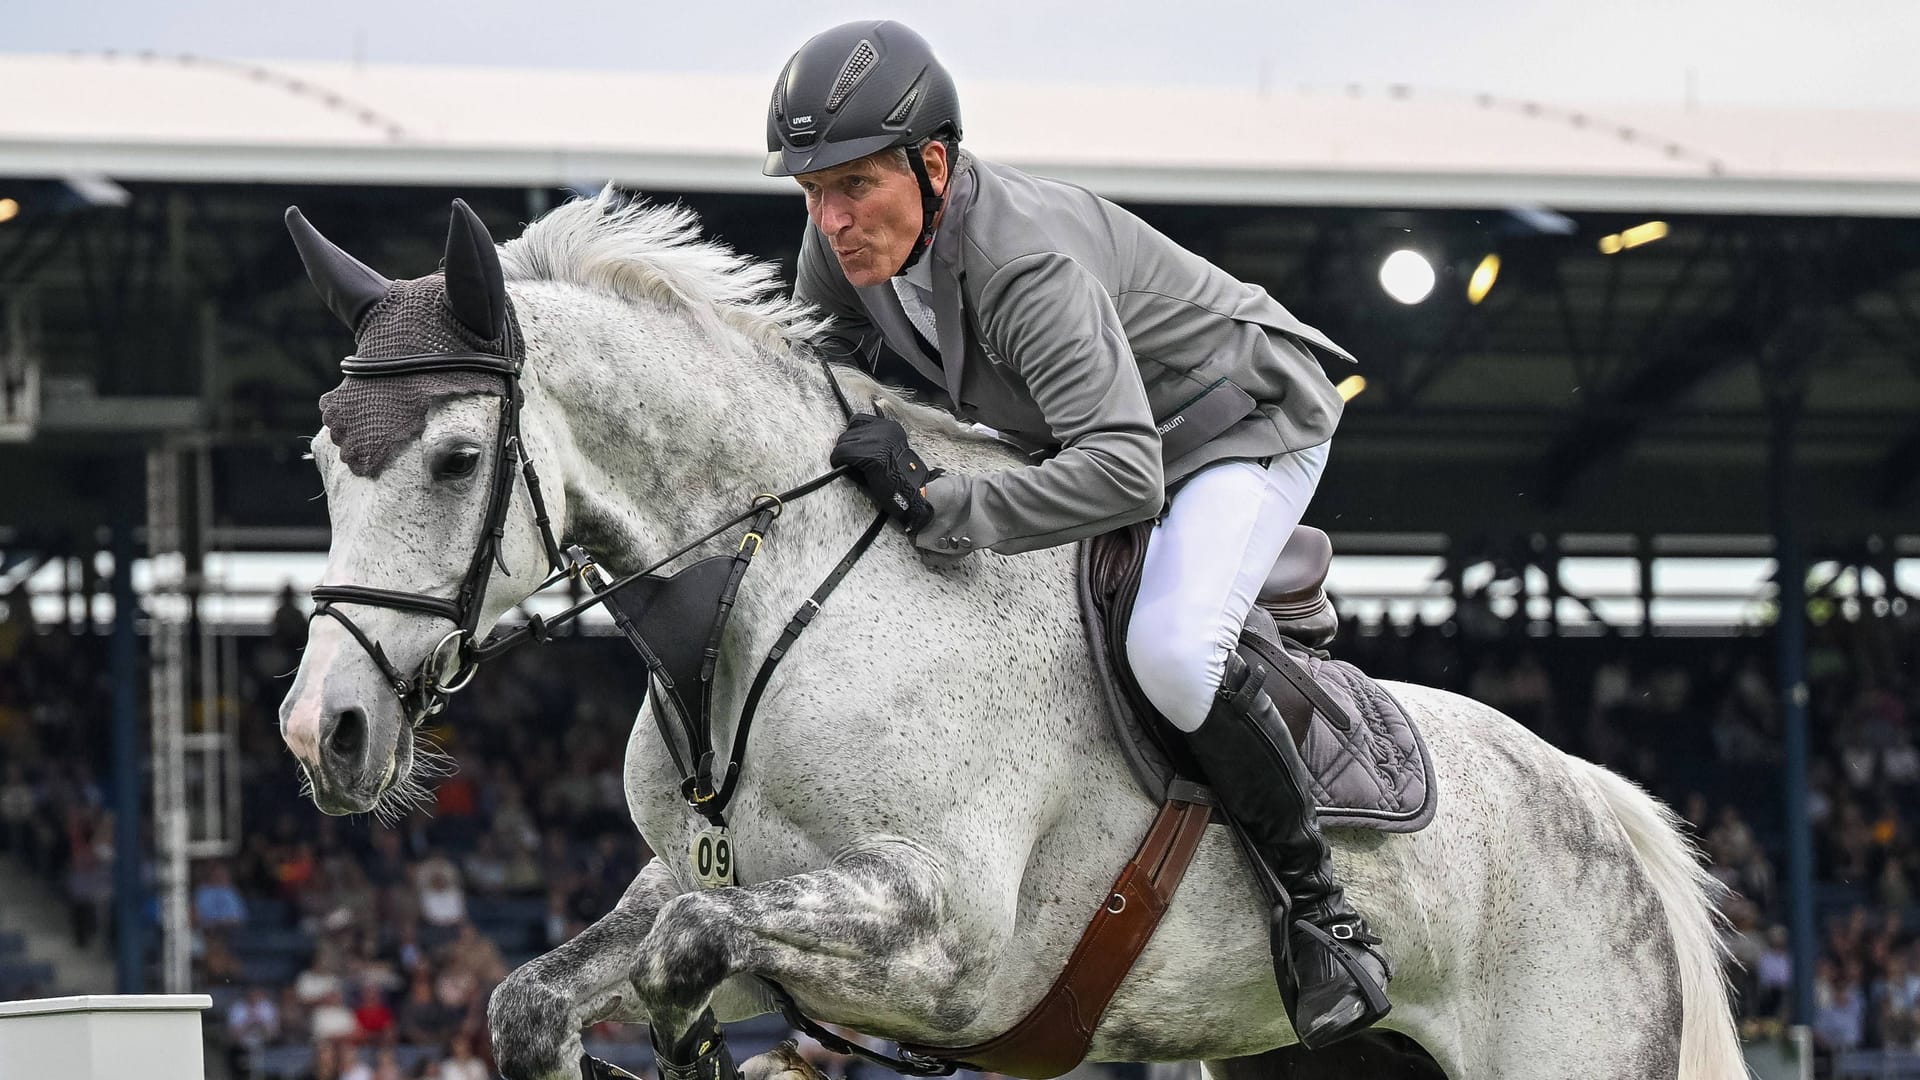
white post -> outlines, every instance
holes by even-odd
[[[205,1080],[200,1012],[212,1006],[208,995],[96,995],[36,1000],[0,1002],[0,1078],[57,1078],[61,1080],[123,1080],[132,1075],[144,1080]]]
[[[148,452],[148,542],[153,578],[149,600],[151,689],[150,696],[156,889],[160,901],[161,947],[159,970],[162,989],[177,995],[191,988],[191,918],[187,859],[188,815],[185,775],[186,718],[191,677],[187,656],[188,600],[183,579],[185,570],[180,511],[182,497],[178,447],[170,440]]]

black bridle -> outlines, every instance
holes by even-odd
[[[454,598],[355,585],[319,585],[310,592],[316,604],[310,618],[328,616],[339,622],[372,658],[415,725],[444,710],[449,698],[470,684],[480,665],[527,641],[549,642],[553,632],[595,606],[606,605],[619,629],[640,654],[656,684],[664,707],[655,709],[665,743],[683,780],[682,793],[692,808],[719,825],[739,775],[754,714],[772,673],[831,593],[876,539],[887,518],[879,514],[792,618],[768,654],[748,691],[724,771],[716,774],[711,721],[712,685],[723,633],[747,567],[762,546],[768,528],[789,503],[821,489],[848,472],[843,465],[783,492],[756,494],[745,509],[640,570],[612,581],[578,548],[563,550],[553,533],[537,474],[521,435],[520,363],[502,355],[473,352],[445,352],[371,361],[349,356],[342,364],[345,374],[362,377],[388,377],[434,372],[475,371],[499,375],[505,384],[487,505],[479,543]],[[617,602],[620,592],[743,522],[748,526],[735,554],[715,560],[729,564],[699,598],[713,616],[697,674],[678,679]],[[534,594],[567,579],[583,581],[593,594],[550,617],[531,615],[523,626],[475,640],[491,568],[510,575],[501,548],[516,472],[522,477],[551,571]],[[454,623],[411,676],[400,674],[380,645],[336,605],[343,603],[419,612]],[[853,410],[823,358],[822,370],[844,416]],[[667,720],[669,712],[677,719],[689,753],[684,758]]]
[[[495,439],[493,470],[480,540],[454,598],[355,585],[321,585],[310,590],[315,606],[310,618],[328,616],[341,623],[369,654],[415,722],[442,711],[449,697],[469,684],[479,664],[473,640],[482,611],[490,572],[497,563],[502,573],[511,574],[502,552],[502,540],[517,471],[523,478],[552,575],[542,587],[566,577],[566,565],[553,532],[536,471],[524,445],[520,422],[522,399],[519,361],[498,354],[458,351],[375,360],[347,357],[341,365],[346,376],[380,378],[439,372],[479,372],[501,376],[505,387]],[[418,612],[449,620],[455,628],[441,638],[412,676],[401,675],[377,642],[335,605],[342,603]],[[440,677],[450,663],[455,668],[451,680]]]

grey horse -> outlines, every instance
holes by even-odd
[[[785,986],[810,1015],[886,1038],[940,1047],[976,1044],[1013,1026],[1047,989],[1156,810],[1134,785],[1089,670],[1067,548],[931,567],[889,531],[832,597],[768,688],[730,815],[739,886],[701,889],[687,855],[700,829],[651,717],[635,721],[624,768],[631,817],[656,853],[612,910],[568,943],[518,968],[492,995],[490,1021],[496,1059],[511,1080],[577,1078],[583,1027],[604,1019],[649,1023],[670,1044],[710,1008],[724,1021],[768,1011],[763,978]],[[1732,1080],[1745,1075],[1723,981],[1711,883],[1670,811],[1619,776],[1554,749],[1499,712],[1449,692],[1391,684],[1429,742],[1442,795],[1437,820],[1418,834],[1335,832],[1336,863],[1353,899],[1384,939],[1396,970],[1388,1029],[1419,1045],[1447,1078]],[[523,441],[543,480],[555,531],[621,571],[646,565],[768,492],[821,472],[841,417],[805,341],[817,328],[810,313],[772,294],[773,270],[702,241],[690,212],[629,202],[610,192],[557,207],[496,253],[525,350]],[[1240,852],[1218,827],[1205,841],[1173,906],[1104,1017],[1091,1051],[1094,1061],[1204,1061],[1231,1080],[1330,1075],[1339,1055],[1295,1055],[1268,954],[1265,912]],[[480,545],[502,396],[444,385],[419,400],[377,469],[329,423],[311,443],[333,522],[326,581],[453,597]],[[339,619],[318,619],[280,716],[283,735],[329,814],[388,809],[419,791],[414,717],[388,675],[451,665],[447,619],[432,612],[346,605],[363,643]],[[835,484],[784,509],[742,591],[718,667],[715,738],[724,756],[747,681],[787,619],[870,519],[871,505],[849,484]],[[363,266],[340,281],[338,252],[323,288],[368,339],[441,332],[401,323],[488,308],[470,269],[391,284]],[[930,463],[968,472],[1018,466],[1014,452],[851,372],[840,373],[850,394],[901,419]],[[506,513],[476,626],[483,634],[540,583],[549,560],[522,489]],[[697,553],[731,551],[731,535]]]

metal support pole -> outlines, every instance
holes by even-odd
[[[142,765],[139,742],[138,682],[140,676],[135,637],[136,598],[132,579],[134,524],[130,508],[145,504],[134,478],[144,475],[136,460],[119,462],[121,496],[115,499],[111,532],[112,558],[113,631],[110,646],[110,671],[113,685],[112,734],[115,821],[114,908],[116,955],[116,992],[123,994],[144,993],[145,932],[142,873],[141,796]]]
[[[1805,591],[1806,571],[1797,535],[1793,486],[1793,450],[1800,403],[1796,397],[1779,397],[1773,403],[1770,448],[1769,498],[1777,566],[1778,614],[1776,623],[1777,675],[1785,741],[1784,777],[1786,802],[1788,928],[1793,962],[1793,1013],[1796,1024],[1811,1024],[1813,1016],[1813,973],[1817,948],[1814,919],[1812,827],[1808,806],[1809,747],[1804,620],[1807,606]]]

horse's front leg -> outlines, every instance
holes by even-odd
[[[495,1057],[502,1074],[512,1080],[575,1080],[582,1053],[581,1030],[605,1019],[642,1020],[631,978],[635,963],[662,908],[682,890],[657,857],[643,868],[611,911],[563,945],[520,966],[494,990],[489,1003],[489,1025]]]
[[[830,989],[841,1019],[858,1018],[896,1030],[958,1030],[978,1011],[980,995],[962,985],[968,973],[979,974],[993,948],[990,928],[958,929],[947,916],[948,876],[936,857],[907,841],[891,841],[846,852],[827,869],[746,886],[680,895],[662,909],[632,971],[633,985],[651,1022],[662,1075],[670,1080],[729,1080],[730,1060],[708,1004],[715,990],[731,976],[759,976],[792,988]]]

